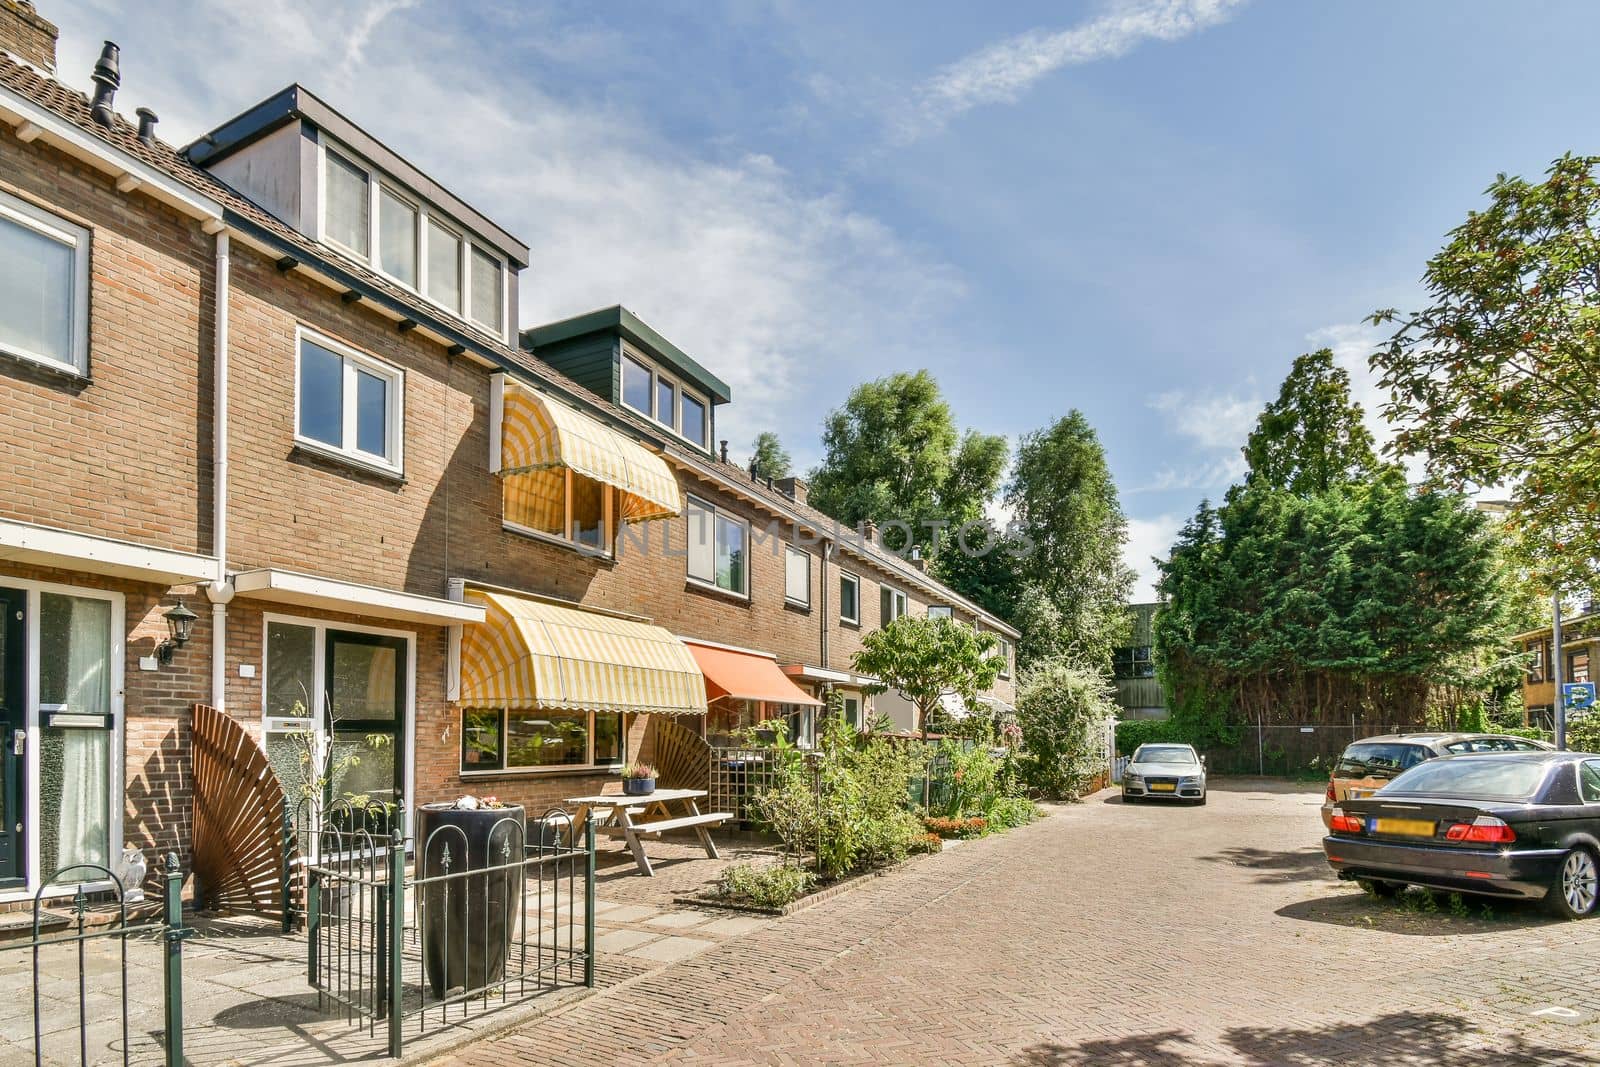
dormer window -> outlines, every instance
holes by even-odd
[[[435,209],[343,149],[323,148],[323,182],[322,239],[370,265],[396,283],[497,336],[504,337],[507,304],[505,264],[503,258],[472,241],[447,220],[434,214]]]
[[[622,356],[621,378],[621,398],[625,406],[659,423],[691,443],[703,449],[709,437],[706,403],[677,380],[655,366],[625,352]]]

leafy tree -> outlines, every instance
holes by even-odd
[[[998,640],[992,635],[946,617],[931,618],[907,615],[863,636],[862,648],[852,656],[855,670],[879,678],[881,683],[874,691],[896,690],[914,705],[918,723],[925,734],[929,715],[940,707],[943,694],[952,693],[968,702],[993,685],[999,673]]]
[[[1017,715],[1022,731],[1022,742],[1029,759],[1025,773],[1033,785],[1047,795],[1077,797],[1085,780],[1104,767],[1104,724],[1117,712],[1112,690],[1102,675],[1060,657],[1039,663],[1022,677],[1018,690]]]
[[[1019,600],[1023,587],[1017,557],[1025,553],[1024,542],[986,523],[945,533],[941,549],[932,559],[931,573],[953,590],[997,616],[1016,625]]]
[[[1351,399],[1349,373],[1334,364],[1332,351],[1326,348],[1297,357],[1275,400],[1264,409],[1243,450],[1249,469],[1248,484],[1284,489],[1301,496],[1325,491],[1338,484],[1362,480],[1374,474],[1378,464],[1371,434],[1364,425],[1362,407]]]
[[[777,435],[770,431],[764,431],[758,434],[754,442],[751,464],[756,477],[761,479],[770,478],[775,479],[788,477],[792,471],[792,461]]]
[[[1018,564],[1023,583],[1039,588],[1059,612],[1059,632],[1064,650],[1100,672],[1109,670],[1112,650],[1125,639],[1129,625],[1125,607],[1135,575],[1121,560],[1128,528],[1097,434],[1082,414],[1075,409],[1046,428],[1023,436],[1005,499],[1013,511],[1029,552]]]
[[[1547,579],[1568,587],[1593,587],[1600,572],[1600,335],[1600,183],[1595,176],[1600,157],[1567,155],[1555,161],[1542,184],[1501,174],[1487,190],[1490,202],[1450,233],[1445,247],[1429,261],[1424,277],[1431,305],[1406,317],[1389,308],[1372,315],[1374,324],[1396,324],[1396,333],[1371,359],[1393,397],[1384,414],[1401,428],[1392,447],[1400,454],[1426,454],[1430,472],[1454,487],[1508,486],[1513,520],[1543,552]]]
[[[823,427],[824,460],[810,475],[809,503],[845,524],[900,521],[912,527],[911,544],[928,549],[935,537],[925,522],[963,522],[980,515],[997,486],[1005,464],[1005,439],[971,432],[959,438],[951,411],[933,377],[925,370],[896,374],[857,386],[842,409],[831,412]],[[891,546],[899,549],[902,531],[891,529],[885,532]]]

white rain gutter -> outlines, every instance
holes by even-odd
[[[227,540],[229,385],[229,309],[231,290],[231,262],[230,235],[219,223],[215,228],[214,343],[213,463],[213,553],[216,559],[216,574],[205,590],[212,606],[212,706],[219,711],[225,711],[227,630],[227,606],[236,592],[227,574]]]

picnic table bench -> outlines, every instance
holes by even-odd
[[[581,829],[589,818],[596,819],[596,832],[626,841],[641,872],[648,876],[655,874],[643,846],[644,839],[683,829],[694,829],[709,858],[719,858],[719,854],[707,828],[733,819],[733,814],[720,812],[701,813],[697,801],[709,794],[704,790],[682,789],[659,789],[650,794],[637,796],[607,794],[566,798],[565,802],[574,808],[574,828]],[[682,806],[682,814],[673,813],[673,804]]]

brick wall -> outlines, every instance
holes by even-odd
[[[111,179],[36,141],[26,145],[0,125],[0,188],[92,231],[88,380],[76,378],[0,355],[0,438],[8,444],[0,464],[0,516],[201,554],[210,548],[211,307],[212,243],[195,225],[141,194],[118,194]]]
[[[40,16],[32,4],[24,0],[0,0],[0,51],[5,51],[45,71],[54,70],[58,30],[54,24]]]

